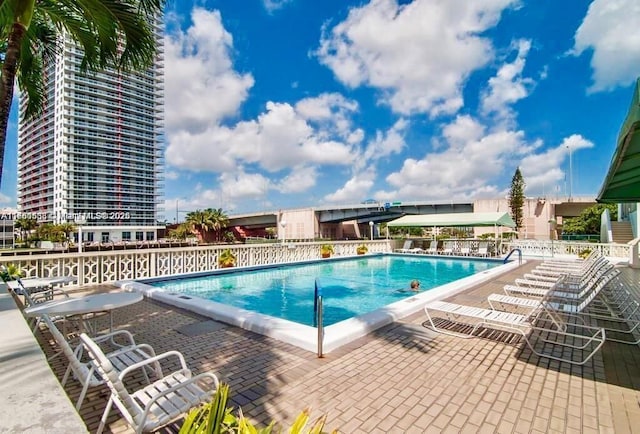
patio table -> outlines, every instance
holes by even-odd
[[[119,292],[115,293],[103,293],[90,295],[82,297],[56,300],[41,303],[25,308],[23,312],[28,317],[37,317],[42,315],[63,316],[63,317],[90,314],[95,314],[101,312],[108,312],[110,319],[110,331],[113,331],[113,310],[122,307],[136,303],[143,299],[142,293],[136,292]]]

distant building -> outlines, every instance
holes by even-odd
[[[101,241],[107,232],[114,242],[142,233],[145,239],[156,234],[162,182],[163,156],[163,25],[158,21],[156,27],[158,49],[155,64],[143,73],[123,74],[113,70],[87,75],[79,70],[83,52],[67,37],[53,61],[46,65],[44,75],[46,94],[42,114],[33,120],[18,123],[18,209],[22,216],[33,216],[42,222],[74,222],[87,228],[83,231],[85,241]],[[25,111],[25,99],[20,99],[20,113]],[[126,230],[118,232],[116,226],[127,226]],[[90,226],[100,226],[98,231],[91,231]]]

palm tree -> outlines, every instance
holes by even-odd
[[[27,234],[38,226],[36,219],[30,218],[22,217],[16,219],[14,223],[14,227],[20,230],[20,237],[22,242],[26,242]]]
[[[216,240],[220,241],[221,230],[227,227],[229,223],[229,219],[228,217],[221,208],[213,209],[210,208],[206,210],[210,215],[210,219],[212,223],[211,229],[216,231]]]
[[[1,177],[8,123],[16,78],[20,89],[28,98],[24,117],[29,118],[39,114],[45,96],[42,73],[44,65],[55,56],[62,36],[69,35],[84,51],[82,67],[88,70],[96,71],[111,67],[124,71],[143,70],[152,64],[155,53],[155,37],[152,18],[163,12],[165,0],[0,0],[0,60],[2,64],[0,84],[0,182]]]

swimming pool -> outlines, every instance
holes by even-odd
[[[498,266],[495,261],[430,257],[426,256],[395,256],[369,255],[365,257],[359,257],[334,261],[280,266],[220,274],[211,274],[193,277],[155,281],[149,284],[167,291],[201,298],[310,326],[315,326],[314,301],[314,288],[316,281],[323,294],[323,322],[326,326],[370,312],[416,294],[409,289],[409,281],[416,279],[420,281],[420,291],[427,290]]]
[[[141,291],[148,297],[219,321],[274,338],[313,352],[318,349],[318,329],[312,326],[252,310],[202,298],[183,291],[179,286],[192,279],[214,275],[246,275],[259,282],[261,278],[255,277],[254,272],[266,269],[280,273],[284,270],[308,265],[333,270],[344,268],[360,268],[370,278],[374,271],[360,257],[355,256],[350,258],[337,258],[255,267],[244,267],[206,272],[115,282],[119,287]],[[408,287],[409,281],[416,278],[421,281],[421,289],[429,285],[430,276],[450,274],[442,268],[447,262],[453,264],[453,268],[470,269],[487,264],[487,268],[456,280],[442,281],[432,288],[415,293],[398,293],[400,299],[363,314],[348,313],[348,318],[324,327],[322,341],[325,354],[394,321],[420,311],[428,301],[440,299],[491,279],[518,266],[517,262],[502,263],[500,259],[481,259],[438,257],[392,253],[367,255],[366,260],[378,261],[387,258],[402,258],[405,264],[419,260],[425,271],[433,265],[433,272],[416,275],[415,270],[404,274],[399,271],[397,276],[384,268],[380,273],[398,278],[381,285],[385,293],[395,293],[399,289]],[[331,276],[320,277],[319,282],[325,292],[332,286],[342,286],[344,275],[336,276],[335,270]],[[304,302],[313,308],[313,296],[303,295]],[[272,288],[270,298],[282,296],[282,286],[279,292]],[[171,289],[161,287],[164,283],[172,282],[179,285]],[[360,301],[379,297],[369,294]],[[325,294],[324,298],[325,312],[329,298]],[[312,280],[309,287],[305,283],[305,290],[309,291],[313,286]],[[379,283],[383,277],[379,275],[373,279]],[[371,284],[359,282],[364,289]],[[347,297],[343,295],[338,301],[342,303]],[[238,298],[236,289],[229,291]]]

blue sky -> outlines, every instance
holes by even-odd
[[[634,0],[559,1],[555,0],[416,0],[412,1],[286,0],[201,1],[169,0],[166,17],[165,60],[166,145],[165,202],[167,220],[173,220],[177,200],[181,212],[206,207],[222,208],[230,214],[285,208],[356,203],[371,198],[381,201],[464,200],[505,196],[516,167],[521,167],[530,196],[595,196],[605,176],[640,68],[640,26],[640,3]],[[15,202],[15,131],[9,131],[6,170],[1,191],[8,203]]]

